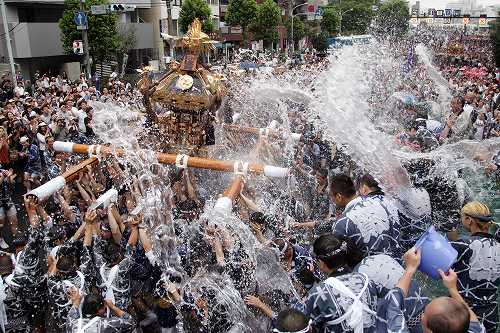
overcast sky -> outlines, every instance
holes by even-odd
[[[433,8],[437,9],[440,8],[444,9],[447,3],[453,2],[456,0],[421,0],[420,3],[421,4],[421,8]],[[477,4],[480,5],[487,5],[500,4],[500,0],[477,0]],[[410,0],[410,4],[413,5],[416,1],[417,0]]]

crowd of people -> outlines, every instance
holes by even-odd
[[[202,213],[208,199],[197,184],[200,175],[186,167],[173,170],[166,178],[160,173],[150,182],[152,188],[168,181],[169,195],[161,195],[158,207],[162,221],[153,223],[144,207],[153,190],[144,187],[138,178],[128,179],[129,166],[111,154],[101,156],[98,166],[85,168],[74,181],[43,202],[26,193],[67,170],[81,159],[64,152],[53,151],[53,141],[100,144],[93,130],[93,101],[127,108],[141,105],[137,89],[113,76],[101,92],[83,76],[73,83],[63,74],[55,76],[36,74],[33,84],[16,75],[17,88],[5,74],[0,84],[2,108],[0,134],[0,225],[3,236],[0,240],[0,328],[5,332],[283,332],[307,333],[316,332],[496,332],[498,328],[498,289],[500,281],[500,236],[496,234],[493,213],[484,203],[460,197],[456,186],[432,173],[433,160],[415,159],[404,165],[412,183],[411,195],[394,197],[383,190],[385,185],[351,159],[348,147],[334,144],[312,125],[304,107],[290,102],[288,114],[289,130],[302,136],[293,148],[293,165],[290,171],[296,183],[291,193],[273,189],[264,194],[246,183],[233,210],[239,221],[222,222],[208,219]],[[492,68],[468,61],[467,66],[482,70],[474,72],[461,63],[441,62],[440,71],[454,96],[442,119],[436,120],[422,103],[437,100],[437,95],[422,63],[414,66],[407,75],[415,77],[397,89],[412,92],[396,104],[398,124],[406,130],[397,136],[397,142],[420,152],[465,139],[483,140],[500,136],[500,83]],[[448,271],[438,271],[446,296],[438,297],[418,270],[423,252],[414,244],[432,226],[448,238],[458,257]],[[286,276],[286,285],[267,286],[256,253],[265,254],[267,275],[276,262],[276,276]],[[259,137],[259,153],[270,159],[279,155],[276,147]],[[492,154],[486,171],[494,174],[500,167],[500,153]],[[114,189],[118,195],[95,206],[96,199]],[[275,202],[270,210],[260,204],[270,195]],[[161,228],[152,230],[151,225],[171,226],[173,235]],[[324,71],[325,61],[310,67]],[[414,84],[422,75],[429,85]],[[374,98],[371,105],[382,105]]]

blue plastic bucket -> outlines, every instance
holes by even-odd
[[[438,269],[447,272],[457,259],[458,253],[451,245],[446,238],[436,231],[432,225],[421,237],[416,243],[415,247],[421,250],[421,262],[419,268],[420,271],[436,280],[441,278]]]

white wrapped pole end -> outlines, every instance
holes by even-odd
[[[274,120],[272,120],[268,126],[269,129],[277,129],[279,125],[278,121]]]
[[[29,192],[25,195],[30,195],[34,196],[40,201],[42,201],[46,199],[56,192],[64,187],[66,183],[65,178],[61,176],[52,179],[44,184]]]
[[[55,151],[61,152],[72,153],[73,151],[73,147],[74,143],[70,142],[55,141],[52,146]]]
[[[234,113],[232,117],[232,121],[234,124],[238,123],[241,117],[241,114],[240,113],[236,113],[235,114]]]
[[[118,193],[116,189],[112,188],[100,196],[95,202],[91,204],[90,209],[95,209],[101,206],[102,204],[103,208],[107,208],[111,202],[116,202],[118,197]]]
[[[222,197],[218,199],[217,200],[214,207],[215,211],[224,214],[228,214],[231,212],[232,208],[232,200],[228,197]]]
[[[284,168],[273,166],[266,166],[268,165],[264,166],[264,175],[269,177],[273,177],[282,178],[287,177],[289,173],[289,169],[288,168]]]

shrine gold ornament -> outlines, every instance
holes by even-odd
[[[201,22],[196,18],[190,26],[186,35],[177,41],[177,46],[183,49],[185,53],[183,58],[180,62],[172,61],[169,72],[159,79],[153,79],[150,69],[146,68],[140,71],[141,75],[138,85],[143,95],[144,103],[149,118],[157,125],[161,139],[161,151],[198,151],[213,141],[211,137],[213,130],[214,115],[226,93],[225,78],[219,74],[211,73],[201,64],[200,57],[213,49],[214,41],[210,40],[209,36],[201,31]]]

